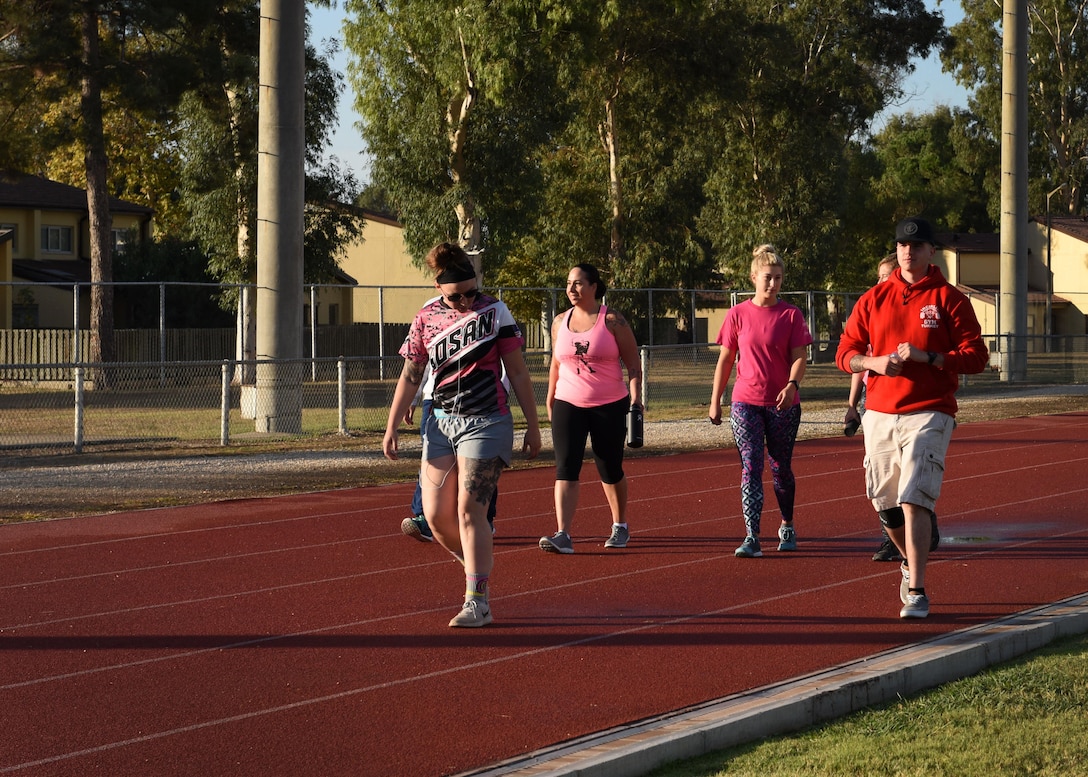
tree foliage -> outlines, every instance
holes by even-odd
[[[1088,49],[1088,3],[1083,0],[1034,0],[1028,3],[1028,58],[1029,170],[1029,200],[1034,213],[1044,212],[1047,194],[1063,184],[1065,188],[1054,195],[1052,209],[1072,215],[1085,213],[1085,186],[1088,182],[1088,61],[1084,54]],[[951,29],[951,38],[942,53],[942,60],[961,83],[974,91],[969,105],[980,121],[978,140],[998,145],[1001,135],[1002,75],[1002,6],[989,0],[962,0],[964,20]],[[1000,206],[1000,183],[989,180],[990,213],[997,213]]]
[[[926,114],[918,115],[908,113],[890,120],[875,142],[876,154],[880,162],[881,176],[871,187],[876,211],[887,213],[891,222],[913,215],[923,215],[940,228],[962,232],[987,232],[995,230],[998,219],[987,211],[987,199],[982,193],[998,185],[999,149],[986,138],[981,140],[973,134],[973,117],[969,112],[941,106]]]
[[[351,75],[377,182],[393,199],[416,257],[439,239],[453,237],[475,246],[468,212],[480,221],[477,233],[503,283],[531,285],[561,281],[572,262],[592,260],[603,268],[612,286],[692,287],[720,283],[719,269],[745,284],[751,247],[759,242],[774,241],[792,259],[791,283],[821,286],[834,277],[855,232],[846,219],[858,205],[866,180],[853,177],[857,143],[876,114],[894,101],[912,56],[923,55],[942,39],[942,19],[917,0],[775,3],[763,0],[726,4],[705,0],[593,0],[505,4],[430,2],[389,2],[349,1],[348,45],[357,58]]]
[[[522,234],[535,213],[541,173],[534,161],[534,150],[549,137],[559,105],[551,100],[555,81],[548,54],[552,24],[545,4],[442,0],[348,0],[349,21],[345,27],[347,47],[356,55],[348,73],[356,91],[356,106],[364,120],[361,131],[374,158],[372,176],[404,218],[406,244],[418,259],[438,240],[453,240],[473,251],[488,248],[487,267],[497,269],[515,236]]]

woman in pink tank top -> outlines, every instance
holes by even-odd
[[[631,405],[641,405],[642,373],[634,332],[622,314],[601,304],[607,287],[592,264],[580,264],[569,270],[566,293],[573,307],[553,323],[553,348],[546,405],[551,426],[557,468],[554,494],[558,532],[539,541],[539,547],[547,552],[570,554],[574,552],[570,529],[579,498],[579,478],[587,441],[591,440],[594,458],[612,515],[612,529],[605,548],[625,548],[629,537],[626,515],[627,484],[622,467],[627,413]]]

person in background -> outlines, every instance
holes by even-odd
[[[421,475],[417,480],[410,506],[410,516],[401,521],[401,530],[404,535],[420,541],[429,543],[434,541],[433,535],[423,513],[422,490]],[[433,400],[431,395],[433,390],[432,374],[428,364],[418,391],[405,414],[404,422],[412,426],[416,408],[420,408],[419,428],[421,438],[425,438],[427,421],[432,417]],[[488,509],[487,520],[494,535],[494,522],[497,512],[498,489],[497,485]],[[426,304],[430,304],[435,300],[429,300]]]
[[[390,459],[398,458],[398,428],[420,386],[428,362],[433,372],[433,412],[424,436],[421,473],[424,514],[434,538],[463,564],[466,582],[464,601],[459,613],[449,622],[449,627],[483,627],[493,622],[488,588],[493,565],[493,538],[486,520],[487,507],[495,491],[502,469],[512,461],[513,422],[501,376],[504,369],[527,423],[522,449],[535,459],[541,447],[539,420],[530,378],[522,353],[523,335],[505,303],[480,293],[475,269],[463,249],[454,243],[440,243],[429,252],[425,260],[434,273],[440,298],[424,305],[414,318],[399,353],[406,359],[394,393],[383,441],[383,454]]]
[[[852,437],[860,426],[865,403],[865,383],[868,372],[859,372],[851,375],[848,405],[844,420],[844,434]],[[872,561],[901,561],[902,559],[897,548],[888,536],[886,529],[881,524],[881,544],[873,556]],[[882,259],[878,265],[878,283],[884,283],[897,266],[896,254],[892,253]]]
[[[903,558],[900,580],[901,619],[926,618],[931,604],[926,589],[926,569],[931,546],[933,513],[943,481],[947,451],[956,422],[958,375],[982,372],[988,362],[988,354],[971,301],[947,281],[933,261],[937,243],[930,223],[916,216],[899,221],[895,231],[897,268],[885,283],[875,285],[858,300],[847,322],[836,353],[837,367],[848,373],[869,372],[864,427],[866,492],[887,531]]]
[[[764,496],[762,479],[765,449],[771,465],[773,486],[781,514],[779,551],[795,551],[798,543],[794,524],[795,478],[792,469],[792,455],[801,418],[799,390],[806,370],[807,348],[813,341],[801,309],[779,298],[784,276],[784,265],[773,245],[766,244],[755,247],[749,276],[756,290],[753,298],[730,308],[716,340],[721,348],[714,375],[708,419],[715,425],[722,424],[722,399],[735,362],[738,374],[731,394],[730,423],[742,466],[741,497],[746,536],[734,555],[743,558],[762,557],[760,533]]]
[[[585,262],[569,270],[566,289],[572,308],[555,319],[552,332],[553,354],[550,369],[546,405],[551,425],[556,464],[554,495],[557,524],[556,534],[539,539],[539,547],[546,552],[569,554],[574,552],[570,531],[580,492],[579,478],[588,437],[612,518],[612,529],[605,548],[625,548],[630,536],[627,518],[628,485],[623,469],[623,461],[627,413],[632,405],[641,405],[642,371],[635,335],[622,313],[601,303],[607,288],[596,267]]]

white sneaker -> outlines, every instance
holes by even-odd
[[[493,622],[489,606],[486,601],[476,598],[470,598],[465,601],[460,612],[448,623],[449,627],[460,627],[475,628],[485,626]]]
[[[923,594],[909,594],[905,603],[900,612],[901,619],[919,619],[926,618],[929,613],[929,601],[927,596]]]

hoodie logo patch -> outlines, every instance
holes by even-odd
[[[936,305],[926,305],[921,309],[920,314],[921,325],[923,329],[937,329],[940,325],[940,311]]]

